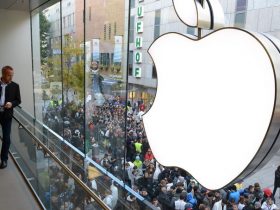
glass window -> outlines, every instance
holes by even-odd
[[[135,0],[130,0],[130,7],[131,9],[135,8]]]
[[[89,7],[88,16],[89,14],[89,21],[91,21],[91,7]]]
[[[248,10],[247,9],[247,0],[237,0],[236,5],[236,10],[237,12],[242,11]]]
[[[66,26],[66,17],[63,17],[63,26],[61,27],[65,28]]]
[[[133,72],[133,51],[129,51],[129,62],[128,66],[129,64],[129,68],[128,75],[131,76],[132,76]]]
[[[243,13],[239,13],[235,14],[235,19],[234,26],[237,27],[243,28],[245,27],[246,19],[246,14],[244,11]]]
[[[114,22],[114,35],[117,35],[117,24],[118,23]]]
[[[187,34],[194,35],[195,35],[195,28],[193,27],[187,27]]]
[[[135,20],[135,16],[131,16],[130,19],[129,34],[129,42],[132,43],[134,42],[134,34]]]
[[[107,26],[108,25],[104,24],[104,31],[103,36],[105,41],[107,37],[106,38],[107,32]]]
[[[109,23],[108,31],[108,35],[110,41],[111,39],[111,23]]]
[[[155,65],[153,65],[152,72],[152,78],[157,79],[157,73]]]
[[[159,38],[160,32],[160,24],[161,14],[161,10],[156,10],[155,13],[154,29],[154,38],[155,40],[158,36]]]

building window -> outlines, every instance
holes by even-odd
[[[71,17],[72,15],[71,14],[67,16],[67,26],[70,27],[71,25]]]
[[[89,14],[89,21],[91,21],[91,7],[89,7],[89,12],[88,10]]]
[[[130,7],[131,9],[135,8],[135,0],[130,0]]]
[[[247,10],[247,0],[237,0],[236,5],[236,12],[245,11]]]
[[[108,31],[109,35],[107,36],[109,36],[109,40],[111,40],[111,24],[110,22]]]
[[[71,36],[69,34],[65,34],[64,37],[63,42],[64,40],[64,45],[66,46],[70,46],[69,45],[71,41]]]
[[[101,65],[108,66],[110,62],[110,54],[108,53],[101,53],[101,60],[100,58],[101,62],[100,61]]]
[[[75,22],[74,14],[73,12],[72,15],[72,26],[74,26],[74,20]]]
[[[244,12],[242,13],[236,13],[235,16],[235,20],[234,25],[235,27],[244,28],[246,20],[246,13]]]
[[[114,35],[118,34],[117,33],[117,24],[118,23],[114,22]]]
[[[107,30],[106,24],[104,24],[104,40],[106,40],[106,36]]]
[[[191,27],[187,27],[187,34],[194,35],[195,35],[195,28]]]
[[[153,79],[157,79],[157,73],[155,65],[153,65],[152,70],[152,77]]]
[[[66,26],[66,17],[64,15],[63,20],[63,28],[67,27]]]
[[[112,65],[114,62],[114,53],[111,53],[110,61],[110,65]]]
[[[60,22],[61,21],[57,20],[55,22],[55,27],[54,31],[59,31],[60,29]]]
[[[154,38],[155,40],[158,36],[159,38],[160,32],[160,22],[161,10],[156,10],[155,13],[154,29]]]
[[[133,72],[133,51],[129,51],[129,57],[128,72],[129,76],[132,76]]]
[[[134,29],[135,23],[134,25],[135,17],[136,16],[132,16],[130,17],[130,21],[129,36],[129,43],[133,43],[134,41]]]

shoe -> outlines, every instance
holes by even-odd
[[[7,167],[7,161],[2,161],[0,165],[0,169],[3,169]]]

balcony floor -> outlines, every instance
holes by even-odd
[[[7,168],[3,169],[0,170],[0,209],[19,210],[39,210],[40,208],[26,184],[11,157],[10,157],[8,161],[8,164]]]

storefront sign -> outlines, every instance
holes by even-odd
[[[143,38],[139,35],[143,35],[144,29],[144,23],[142,19],[143,19],[144,15],[144,6],[140,4],[145,1],[143,0],[138,0],[139,6],[138,4],[137,11],[137,16],[138,20],[136,22],[136,30],[137,36],[136,36],[134,41],[135,43],[135,47],[137,51],[134,52],[134,64],[138,64],[138,65],[142,63],[142,52],[138,51],[142,48],[143,44]],[[137,78],[141,78],[142,74],[141,67],[137,66],[134,65],[133,74],[133,76]]]
[[[141,77],[141,72],[142,74],[141,70],[142,71],[141,67],[136,67],[135,66],[134,71],[133,73],[134,77],[138,78]]]

